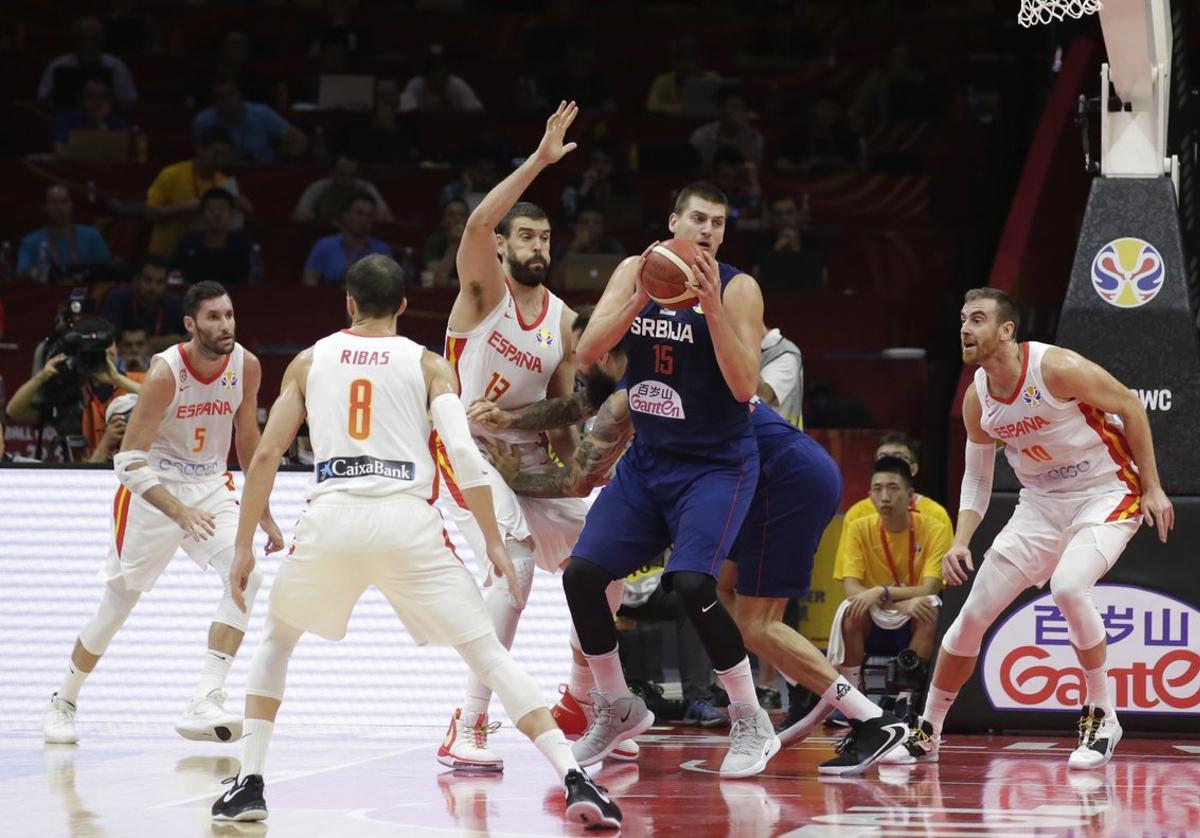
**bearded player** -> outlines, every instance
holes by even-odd
[[[1035,342],[1017,343],[1018,313],[1012,299],[995,288],[980,288],[966,293],[960,336],[964,362],[979,366],[962,402],[967,441],[958,523],[953,544],[942,561],[948,585],[964,584],[974,566],[969,544],[987,509],[991,494],[996,440],[1005,444],[1005,455],[1023,485],[1015,512],[985,555],[967,600],[943,639],[924,710],[906,741],[885,757],[883,762],[936,762],[944,720],[959,691],[975,667],[984,633],[1023,589],[1049,582],[1053,599],[1067,622],[1069,638],[1085,675],[1086,695],[1079,724],[1079,742],[1067,761],[1071,768],[1094,769],[1108,763],[1123,733],[1108,689],[1105,628],[1091,597],[1093,587],[1114,564],[1142,522],[1156,527],[1163,543],[1174,524],[1174,510],[1160,483],[1146,410],[1132,392],[1101,367],[1070,350]]]
[[[226,677],[249,622],[249,610],[262,577],[255,572],[248,581],[245,612],[234,603],[229,579],[238,517],[237,496],[225,463],[235,428],[238,462],[249,464],[261,438],[257,420],[257,394],[262,372],[258,359],[236,342],[233,305],[224,287],[208,280],[192,286],[184,297],[184,325],[192,337],[154,356],[113,466],[121,485],[114,501],[114,528],[105,571],[106,583],[98,611],[80,631],[62,685],[52,697],[43,720],[43,735],[47,743],[76,743],[76,696],[144,591],[149,591],[180,546],[200,568],[215,567],[224,589],[209,630],[206,660],[191,702],[174,727],[179,734],[192,740],[231,741],[241,737],[242,718],[224,710]],[[259,522],[268,535],[267,553],[281,549],[284,539],[266,508]]]

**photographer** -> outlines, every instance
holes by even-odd
[[[7,408],[10,421],[39,425],[52,424],[63,447],[63,460],[76,460],[75,448],[85,448],[88,461],[104,462],[109,451],[119,448],[123,426],[116,422],[110,429],[105,420],[106,406],[118,395],[140,392],[141,373],[121,374],[116,367],[117,349],[112,325],[101,318],[85,317],[68,324],[47,343],[46,354],[50,357],[41,368],[13,394]]]

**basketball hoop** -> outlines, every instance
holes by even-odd
[[[1042,25],[1067,18],[1078,19],[1085,15],[1096,13],[1104,6],[1101,0],[1021,0],[1021,8],[1018,14],[1018,24],[1027,28],[1037,25]]]

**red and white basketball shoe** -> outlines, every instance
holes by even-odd
[[[438,762],[453,769],[463,771],[500,772],[504,769],[503,760],[487,749],[488,735],[500,727],[499,722],[489,724],[487,714],[464,714],[461,708],[457,708],[451,720],[445,737],[437,753]]]
[[[582,737],[591,723],[594,716],[593,705],[578,700],[564,683],[559,685],[560,699],[551,709],[552,717],[569,741],[574,741]],[[609,756],[614,760],[631,761],[637,760],[640,754],[640,746],[632,738],[620,742]]]

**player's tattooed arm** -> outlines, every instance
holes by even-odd
[[[595,414],[595,407],[588,402],[586,393],[579,391],[568,395],[541,400],[516,410],[506,410],[485,399],[476,400],[468,410],[468,418],[473,422],[490,430],[516,429],[521,430],[542,431],[571,426]]]

